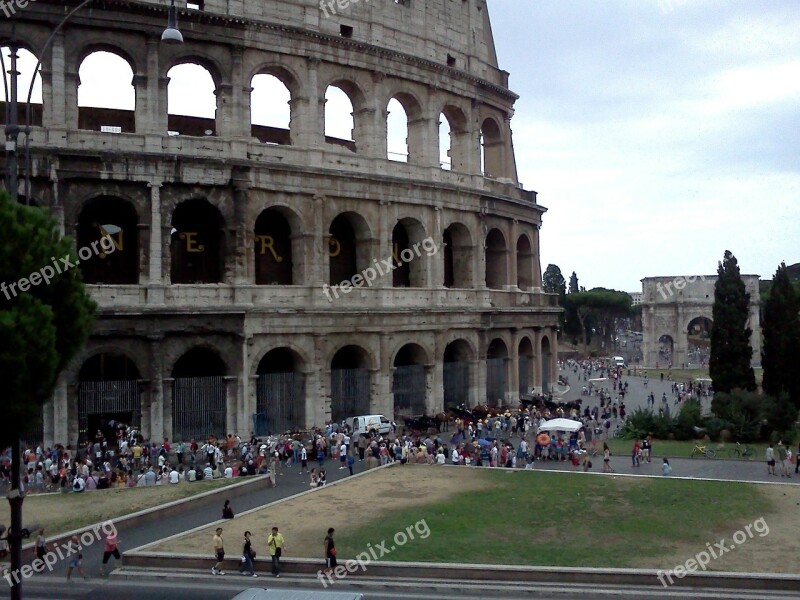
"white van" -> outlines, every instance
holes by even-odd
[[[615,366],[625,368],[625,361],[623,357],[619,356],[615,356],[611,358],[614,362]]]
[[[364,595],[360,593],[348,592],[313,591],[291,590],[281,590],[250,588],[236,595],[232,600],[364,600]]]
[[[353,436],[356,437],[362,434],[369,434],[369,433],[385,435],[389,433],[391,429],[391,422],[383,415],[364,415],[354,417],[349,421]]]

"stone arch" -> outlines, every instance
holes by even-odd
[[[87,261],[81,257],[80,267],[85,282],[89,284],[139,284],[139,258],[140,254],[139,219],[136,208],[132,202],[115,196],[96,196],[83,204],[77,220],[76,233],[76,243],[81,252],[86,248],[94,249]]]
[[[674,357],[675,345],[675,340],[671,334],[662,334],[657,339],[658,348],[657,351],[657,361],[664,363],[671,363]]]
[[[167,68],[167,95],[168,129],[170,135],[207,136],[216,136],[218,131],[217,118],[219,112],[218,93],[222,80],[219,67],[213,60],[196,54],[191,54],[172,61]],[[209,89],[209,79],[213,89]]]
[[[425,413],[426,409],[427,385],[426,367],[429,363],[429,353],[421,344],[411,342],[403,345],[398,349],[393,358],[392,383],[393,406],[395,415],[416,415]]]
[[[440,164],[445,163],[449,164],[449,170],[463,173],[469,170],[471,148],[469,131],[468,126],[469,120],[465,111],[453,104],[445,104],[440,111],[440,125],[439,129],[440,135],[439,145],[440,149]],[[443,130],[442,125],[446,122],[448,140],[442,139]]]
[[[409,287],[422,288],[427,287],[428,273],[428,258],[422,247],[422,243],[426,236],[424,225],[416,219],[411,217],[406,217],[398,220],[392,231],[392,252],[395,268],[392,272],[394,287]]]
[[[77,73],[87,57],[98,52],[104,52],[116,55],[127,63],[135,76],[142,71],[140,69],[141,65],[136,61],[136,56],[125,47],[117,43],[110,41],[96,39],[87,41],[70,53],[70,57],[67,58],[67,62],[72,62]]]
[[[358,146],[364,126],[365,115],[361,112],[367,105],[366,96],[360,85],[353,80],[342,78],[334,78],[325,85],[323,95],[325,107],[324,114],[325,132],[325,142],[346,148],[353,152],[357,151]],[[349,107],[344,104],[343,98],[336,98],[332,88],[340,91],[348,99]],[[347,126],[351,124],[350,135],[342,138],[341,132],[346,134]],[[336,123],[342,121],[346,124],[343,131],[341,125],[336,127]],[[346,110],[350,110],[350,114],[345,117]]]
[[[708,364],[710,357],[710,334],[713,327],[713,322],[709,310],[708,314],[702,314],[690,319],[684,328],[684,332],[687,337],[687,346],[686,357],[687,367],[694,366],[702,366]]]
[[[469,229],[463,223],[453,222],[444,230],[442,241],[444,268],[444,287],[465,289],[474,287],[473,266],[474,243]]]
[[[505,236],[501,230],[497,228],[493,228],[488,233],[486,237],[485,248],[485,263],[486,267],[485,282],[486,287],[490,289],[503,289],[508,283],[508,262],[507,260],[508,248]]]
[[[463,338],[457,338],[446,345],[443,357],[443,398],[445,410],[462,406],[466,407],[470,405],[471,364],[474,362],[476,353],[469,341]]]
[[[535,354],[533,342],[530,336],[524,335],[519,339],[518,346],[518,371],[519,391],[520,395],[528,394],[534,386],[535,358]]]
[[[255,285],[297,285],[301,279],[300,273],[303,251],[301,222],[296,212],[286,206],[274,205],[264,209],[257,217],[254,226]]]
[[[487,345],[486,358],[486,402],[491,405],[500,405],[504,404],[508,389],[509,375],[508,371],[509,355],[509,348],[506,342],[500,337],[496,337]]]
[[[171,282],[175,284],[198,283],[221,283],[225,269],[225,234],[223,217],[218,208],[205,199],[191,199],[179,203],[173,211],[171,221],[172,225],[170,245],[171,261]]]
[[[387,101],[385,110],[386,114],[386,127],[387,159],[414,164],[422,164],[424,157],[425,123],[422,117],[423,113],[421,103],[417,97],[411,92],[401,90],[392,93]],[[396,111],[398,105],[402,112],[402,128],[398,122],[393,123],[393,115]],[[397,103],[394,111],[392,107],[393,101]],[[395,156],[402,147],[401,156]],[[392,139],[399,136],[404,139]]]
[[[286,345],[281,345],[268,350],[259,361],[256,370],[257,375],[256,388],[256,435],[269,435],[305,429],[306,420],[305,360],[298,351]]]
[[[194,346],[177,359],[172,367],[173,389],[171,413],[172,425],[172,435],[175,440],[206,439],[210,437],[224,439],[227,427],[227,389],[225,378],[229,371],[228,367],[219,352],[208,345],[202,344]]]
[[[504,154],[504,146],[505,142],[503,128],[493,116],[489,116],[482,121],[481,128],[482,170],[485,177],[496,179],[504,177],[506,172]]]
[[[33,52],[36,46],[24,41],[17,40],[18,51],[17,55],[18,85],[17,100],[20,107],[20,123],[24,123],[27,107],[26,103],[29,89],[33,80],[33,92],[31,98],[31,126],[41,126],[43,122],[44,101],[42,87],[41,64],[34,73],[39,57]],[[7,72],[11,67],[10,47],[2,44],[0,51],[5,62],[5,69],[2,74],[5,78],[10,92],[10,76]],[[4,102],[8,100],[5,86],[0,86],[0,93]]]
[[[374,367],[374,360],[371,354],[361,346],[356,344],[347,344],[338,348],[332,355],[329,362],[330,370],[331,420],[338,423],[348,418],[359,415],[370,414],[371,398],[371,372]]]
[[[533,286],[533,253],[531,241],[527,234],[523,234],[518,237],[516,245],[517,279],[517,287],[522,290],[530,290]]]
[[[260,142],[269,144],[288,145],[292,144],[292,123],[295,117],[293,113],[299,85],[294,75],[285,68],[271,65],[265,65],[250,77],[250,112],[251,136],[257,138]],[[285,100],[286,106],[277,111],[277,103]],[[267,108],[271,109],[269,113],[265,112]],[[278,114],[271,112],[276,110]]]
[[[371,259],[370,251],[371,231],[366,219],[359,213],[352,211],[345,211],[340,213],[332,220],[328,231],[329,237],[329,284],[334,285],[351,279],[355,275],[369,266]]]

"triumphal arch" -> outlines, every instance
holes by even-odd
[[[707,366],[710,340],[709,335],[713,326],[712,313],[716,275],[699,276],[649,277],[642,279],[643,362],[645,366],[657,367]],[[750,298],[748,325],[751,329],[752,362],[754,366],[760,365],[761,349],[759,275],[741,275]]]

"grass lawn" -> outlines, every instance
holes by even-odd
[[[59,493],[32,495],[25,498],[23,506],[23,524],[28,525],[37,525],[45,527],[47,535],[50,536],[130,514],[135,512],[245,481],[247,479],[217,479],[219,480],[148,487],[99,490],[81,493]],[[0,510],[0,523],[8,524],[10,520],[9,506],[7,502],[2,502]]]
[[[696,442],[691,440],[684,441],[672,440],[653,440],[653,456],[662,457],[668,457],[689,458]],[[633,446],[633,440],[613,438],[608,441],[609,448],[614,455],[629,456]],[[723,444],[715,442],[708,442],[707,447],[716,451],[716,459],[730,459],[729,450],[735,449],[735,443],[729,443]],[[755,443],[750,446],[755,449],[755,454],[748,460],[765,460],[765,453],[768,443]],[[598,441],[598,450],[602,449],[602,443]],[[694,457],[703,461],[704,457]],[[705,442],[698,442],[702,446]],[[744,451],[744,444],[740,449]]]
[[[376,519],[361,523],[359,519],[351,519],[347,528],[336,535],[341,556],[352,556],[385,539],[391,544],[395,534],[424,519],[431,534],[425,539],[416,539],[399,547],[384,559],[403,561],[433,561],[522,565],[606,567],[629,567],[651,562],[684,548],[698,550],[760,517],[777,512],[777,503],[752,484],[680,480],[590,476],[551,472],[518,472],[469,470],[469,476],[482,478],[483,490],[463,493],[450,500],[421,508],[402,508],[402,495],[397,496],[396,508]]]
[[[665,380],[670,372],[672,373],[673,381],[684,382],[688,380],[694,380],[699,377],[709,378],[709,368],[680,369],[676,368],[671,369],[665,368],[654,369],[656,368],[644,368],[630,369],[632,375],[643,376],[647,374],[650,380],[654,381],[660,378],[660,374],[664,372]],[[763,368],[755,368],[754,371],[757,384],[761,384],[763,377]]]

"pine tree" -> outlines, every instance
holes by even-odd
[[[800,381],[793,369],[800,354],[800,303],[789,278],[785,263],[781,263],[774,277],[769,294],[764,303],[762,328],[763,338],[762,364],[763,368],[763,392],[777,399],[786,393],[796,408],[800,409]]]
[[[566,282],[559,267],[554,264],[549,264],[546,269],[543,275],[543,292],[559,294],[560,297],[566,294]]]
[[[738,262],[731,252],[726,250],[723,261],[719,263],[714,302],[712,310],[713,324],[710,339],[711,343],[709,369],[715,392],[730,392],[735,389],[752,391],[756,390],[755,376],[751,363],[753,353],[750,341],[752,330],[747,326],[750,298],[740,274]]]
[[[570,278],[569,283],[568,293],[578,293],[579,291],[578,278],[575,271],[573,271]]]

